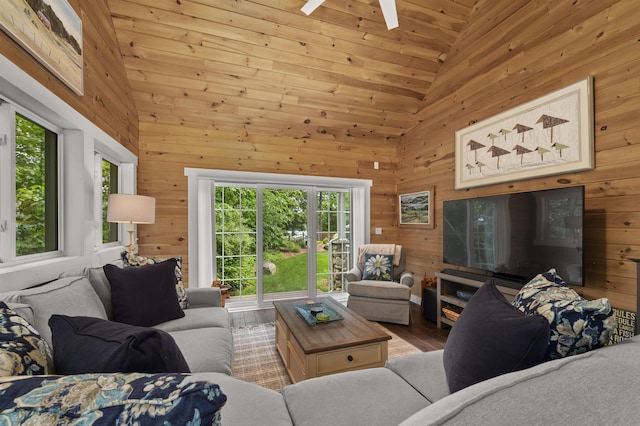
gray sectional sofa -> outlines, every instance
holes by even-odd
[[[543,363],[531,368],[503,375],[475,384],[453,394],[449,393],[443,360],[443,351],[420,353],[390,360],[385,367],[342,373],[308,380],[288,386],[277,392],[231,377],[233,350],[227,311],[219,306],[221,293],[216,289],[190,289],[188,295],[191,307],[185,310],[185,317],[158,325],[175,339],[193,373],[187,380],[217,383],[227,399],[220,416],[224,425],[400,425],[462,424],[466,425],[557,424],[637,424],[640,420],[636,404],[640,390],[640,336],[583,354]],[[85,268],[78,276],[78,272],[39,287],[0,295],[0,300],[8,302],[12,308],[34,325],[49,342],[48,318],[53,314],[109,317],[109,288],[98,268]]]
[[[48,343],[52,344],[51,332],[48,322],[52,314],[93,317],[107,320],[112,318],[111,292],[109,283],[101,267],[88,267],[74,271],[70,271],[57,280],[33,288],[0,294],[0,299],[34,326]],[[186,288],[190,308],[184,309],[185,316],[153,326],[167,332],[175,341],[193,373],[202,372],[217,372],[225,374],[232,374],[233,340],[229,325],[228,311],[220,306],[221,297],[219,288]]]
[[[283,388],[280,393],[218,373],[204,373],[193,375],[194,380],[207,380],[218,384],[228,399],[221,412],[223,425],[304,425],[315,426],[325,424],[350,426],[359,425],[403,425],[544,425],[567,424],[596,425],[637,425],[640,421],[637,403],[640,390],[640,336],[614,345],[571,357],[547,362],[528,369],[496,377],[451,394],[448,389],[443,366],[443,351],[425,352],[389,360],[386,367],[343,373],[311,379]]]

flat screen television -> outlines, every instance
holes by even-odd
[[[526,283],[539,273],[555,268],[558,274],[569,284],[584,286],[583,267],[583,240],[584,186],[576,186],[555,189],[523,192],[443,201],[443,260],[445,264],[468,268],[473,273],[502,278],[513,283]]]

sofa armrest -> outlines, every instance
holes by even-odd
[[[186,288],[187,297],[189,302],[189,308],[212,307],[221,307],[221,292],[219,287],[215,287],[213,288]]]
[[[403,284],[409,286],[407,287],[412,287],[414,283],[414,273],[409,271],[404,271],[400,276],[400,284]]]
[[[402,357],[389,359],[385,366],[401,377],[406,381],[432,403],[449,395],[450,393],[444,368],[443,358],[444,350],[435,350],[437,351],[420,352]]]
[[[353,267],[352,269],[347,272],[347,280],[350,282],[356,282],[361,280],[362,278],[362,271],[357,267]]]

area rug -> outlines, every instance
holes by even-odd
[[[291,384],[291,382],[275,346],[275,323],[267,323],[253,326],[233,328],[234,348],[233,376],[245,381],[252,382],[264,387],[278,391],[285,386]],[[385,330],[392,338],[388,344],[388,357],[393,358],[415,353],[418,349],[385,328]]]

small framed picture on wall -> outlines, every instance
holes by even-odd
[[[433,217],[433,199],[434,191],[432,187],[424,191],[404,194],[400,194],[398,202],[399,208],[399,224],[403,225],[418,226],[428,228],[434,228]]]

